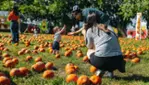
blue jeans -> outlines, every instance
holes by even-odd
[[[19,41],[19,33],[18,28],[19,30],[18,26],[18,22],[13,20],[12,22],[11,20],[10,29],[10,30],[12,34],[12,43],[18,43]]]

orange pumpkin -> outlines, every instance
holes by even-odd
[[[43,48],[39,48],[40,53],[41,52],[45,52],[45,49]]]
[[[55,57],[56,58],[60,58],[60,54],[56,54]]]
[[[79,77],[77,81],[77,85],[91,85],[90,82],[89,78],[85,75],[83,75]]]
[[[133,59],[130,61],[134,63],[139,63],[140,62],[140,58],[137,57]]]
[[[74,64],[73,63],[69,63],[65,66],[65,70],[66,70],[71,67],[74,67]]]
[[[92,66],[90,68],[90,72],[93,73],[95,73],[97,69],[96,67]]]
[[[53,49],[51,47],[49,50],[50,53],[53,53]]]
[[[3,51],[9,51],[9,49],[8,48],[4,48]]]
[[[99,84],[97,85],[101,84],[102,81],[100,77],[95,75],[94,75],[90,77],[90,81],[91,81],[93,85],[96,85]]]
[[[77,53],[77,58],[79,58],[83,56],[83,53]]]
[[[11,84],[10,79],[5,76],[0,76],[0,85],[10,85]]]
[[[7,60],[4,64],[5,67],[11,67],[11,68],[15,66],[15,63],[11,60]]]
[[[34,46],[34,48],[36,51],[39,47],[40,46]]]
[[[77,53],[82,53],[82,51],[81,50],[77,50],[78,51],[75,53],[79,54]]]
[[[3,53],[2,56],[4,57],[8,57],[11,56],[7,53]]]
[[[42,60],[42,58],[41,57],[37,57],[35,60],[35,62],[43,61]]]
[[[27,56],[25,60],[26,61],[28,61],[32,59],[32,56]]]
[[[42,74],[43,78],[49,79],[47,78],[53,78],[54,76],[54,72],[50,70],[46,70],[45,72],[44,70],[43,76]]]
[[[71,74],[76,72],[76,71],[75,67],[70,67],[65,70],[66,72],[66,74]]]
[[[21,55],[25,53],[22,51],[18,51],[18,55]]]
[[[34,54],[38,54],[38,51],[37,50],[33,50],[32,53]]]
[[[45,64],[42,62],[40,61],[38,62],[32,66],[33,70],[37,71],[38,72],[42,72],[45,68]]]
[[[15,68],[13,68],[12,70],[11,68],[10,74],[9,72],[10,76],[14,77],[15,76],[20,76],[21,73],[19,69]]]
[[[5,57],[3,60],[3,64],[4,63],[8,60],[12,60],[13,59],[9,57]]]
[[[88,56],[84,56],[83,59],[84,62],[88,62],[89,61]]]
[[[66,81],[67,83],[72,82],[77,82],[78,76],[75,74],[70,74],[66,77]]]
[[[48,62],[47,64],[46,62],[45,68],[47,69],[51,69],[53,67],[53,63],[52,62]]]
[[[70,51],[66,51],[64,55],[65,56],[67,57],[71,55],[72,53],[72,51],[68,50]]]
[[[19,62],[18,58],[13,58],[12,61],[14,64],[18,64]]]
[[[25,67],[20,67],[19,70],[20,70],[20,74],[23,76],[26,76],[28,74],[29,70]]]
[[[32,52],[30,50],[26,50],[24,53],[26,54]]]

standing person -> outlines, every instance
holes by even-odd
[[[90,60],[90,63],[97,68],[99,69],[96,71],[96,75],[100,76],[102,77],[106,70],[107,72],[108,70],[108,75],[109,77],[113,77],[113,71],[117,69],[121,72],[125,72],[125,60],[124,62],[123,58],[119,42],[118,41],[117,35],[113,32],[115,31],[109,29],[108,31],[110,31],[107,33],[100,29],[106,29],[105,25],[96,23],[96,19],[97,19],[95,14],[89,14],[87,20],[87,24],[85,28],[86,32],[86,36],[85,37],[86,41],[86,45],[88,49],[92,49],[88,51],[87,54]]]
[[[18,24],[19,14],[18,7],[16,6],[14,6],[12,10],[9,14],[8,16],[8,20],[11,21],[10,28],[10,30],[12,34],[12,43],[19,43],[19,29]]]
[[[90,14],[95,13],[97,20],[96,18],[96,22],[99,24],[103,24],[105,27],[109,26],[110,22],[109,17],[101,11],[95,8],[86,8],[82,10],[80,9],[78,5],[75,5],[73,8],[72,15],[75,19],[75,20],[80,22],[82,24],[81,22],[84,22],[82,23],[86,24],[87,16]],[[68,33],[68,35],[72,35],[80,32],[83,30],[84,30],[84,29],[83,25],[79,26],[81,27],[83,27],[78,30],[77,31]],[[101,30],[103,30],[103,31],[107,32],[109,31],[105,28]]]
[[[33,31],[34,35],[33,36],[37,37],[37,32],[38,34],[37,27],[35,24],[33,27]]]
[[[54,36],[54,40],[52,48],[53,50],[53,54],[55,54],[59,53],[59,49],[60,47],[59,43],[61,40],[61,35],[63,32],[64,30],[65,32],[66,26],[65,24],[61,30],[58,26],[57,26],[53,28],[53,32],[55,33]]]

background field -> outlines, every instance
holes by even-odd
[[[0,32],[0,43],[4,43],[4,47],[8,48],[10,50],[8,51],[4,51],[0,50],[0,52],[5,53],[9,53],[12,57],[16,56],[19,60],[19,63],[15,66],[16,68],[23,67],[27,67],[30,71],[30,73],[25,77],[10,77],[8,72],[12,69],[10,68],[6,68],[3,66],[2,59],[0,61],[0,71],[5,73],[11,80],[12,85],[77,85],[74,83],[66,83],[65,79],[67,75],[65,72],[65,65],[69,63],[73,63],[79,67],[79,70],[75,73],[79,76],[82,75],[86,75],[89,77],[93,75],[93,73],[90,73],[89,69],[91,65],[87,63],[82,61],[83,55],[80,59],[76,57],[76,53],[79,49],[83,52],[84,56],[85,56],[87,49],[84,45],[85,44],[83,41],[83,36],[63,36],[62,39],[62,44],[65,46],[60,49],[60,53],[61,57],[59,59],[55,58],[55,56],[49,52],[49,47],[45,47],[43,48],[47,51],[43,52],[39,52],[38,50],[38,54],[29,53],[21,55],[18,55],[18,50],[19,52],[22,48],[26,48],[31,51],[33,50],[35,45],[38,46],[47,42],[52,44],[53,36],[54,35],[46,35],[42,34],[37,37],[39,38],[34,38],[32,34],[22,34],[20,37],[20,41],[19,45],[15,45],[10,43],[11,38],[9,33],[4,33]],[[131,59],[127,59],[128,61],[126,64],[126,73],[121,74],[118,70],[114,71],[115,76],[116,77],[112,79],[108,78],[102,78],[102,85],[149,85],[149,58],[149,51],[148,53],[149,47],[149,41],[148,39],[140,41],[135,41],[134,39],[120,38],[119,39],[124,55],[125,54],[129,52],[127,51],[131,52],[127,55],[131,55],[132,51],[134,53],[138,53],[138,51],[144,52],[141,54],[137,54],[141,61],[139,63],[135,63],[131,62]],[[34,58],[41,56],[44,63],[49,62],[49,61],[54,63],[54,66],[59,70],[53,70],[55,74],[55,77],[51,79],[43,79],[42,76],[43,72],[39,73],[36,72],[31,69],[31,65],[35,64]],[[77,48],[77,50],[71,50],[73,51],[72,55],[68,57],[65,57],[64,54],[66,48],[72,49],[74,44]],[[33,60],[26,62],[25,59],[28,55],[32,56]],[[23,43],[27,41],[31,41],[29,46],[27,46]]]

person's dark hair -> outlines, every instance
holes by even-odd
[[[17,17],[19,14],[18,6],[14,6],[13,9],[13,10],[14,13]]]
[[[94,13],[90,13],[92,14],[89,14],[87,18],[87,22],[85,26],[85,28],[86,32],[89,28],[93,27],[93,26],[96,22],[97,21],[96,18],[96,14]]]

